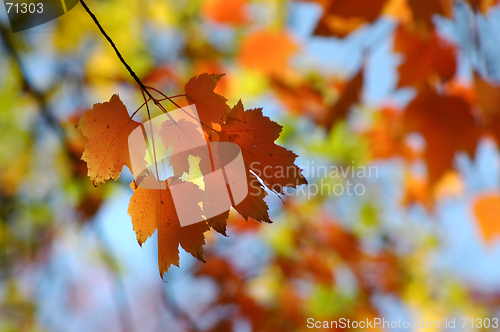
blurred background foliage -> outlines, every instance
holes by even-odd
[[[127,210],[132,175],[125,169],[119,181],[93,188],[81,156],[87,140],[74,128],[84,110],[118,92],[131,113],[142,103],[141,93],[81,5],[56,20],[24,32],[12,34],[4,9],[0,10],[0,331],[307,331],[307,318],[320,320],[383,318],[395,320],[440,320],[458,318],[492,318],[500,315],[500,194],[499,190],[500,94],[500,10],[494,0],[329,0],[299,1],[277,0],[88,0],[88,4],[133,69],[144,82],[170,95],[181,94],[188,79],[203,72],[225,74],[215,91],[227,97],[231,106],[241,99],[247,108],[264,107],[264,113],[284,126],[279,143],[295,151],[311,185],[282,198],[267,196],[274,224],[264,225],[234,216],[229,221],[228,238],[209,232],[203,264],[184,254],[180,269],[171,270],[162,281],[157,272],[155,240],[138,247]],[[362,179],[353,175],[320,177],[311,172],[319,167],[376,167],[376,174]],[[364,185],[364,195],[333,194],[327,189],[348,182]]]

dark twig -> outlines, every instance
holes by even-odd
[[[80,2],[84,8],[91,17],[101,32],[101,33],[111,45],[118,57],[122,63],[126,68],[137,83],[141,88],[148,96],[152,100],[157,103],[156,99],[152,96],[138,77],[132,69],[124,59],[123,57],[112,40],[102,27],[97,18],[89,8],[84,1],[85,0],[80,0]]]

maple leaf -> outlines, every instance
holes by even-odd
[[[204,131],[210,131],[214,129],[214,124],[220,127],[225,120],[230,110],[226,98],[214,92],[217,83],[223,75],[211,75],[204,73],[190,79],[185,86],[185,92],[187,96],[188,102],[195,104],[199,117],[201,123]]]
[[[242,201],[234,206],[235,210],[247,220],[251,218],[260,221],[271,222],[268,212],[268,207],[264,199],[267,194],[257,176],[263,181],[266,186],[278,193],[283,193],[283,187],[290,187],[294,188],[299,185],[307,183],[300,170],[294,163],[296,156],[293,152],[275,144],[274,141],[279,137],[282,127],[268,118],[263,116],[261,109],[245,111],[240,101],[231,111],[217,138],[221,142],[229,142],[237,144],[241,149],[246,171],[248,194]],[[208,225],[224,235],[228,214],[224,214],[208,221]]]
[[[404,124],[406,133],[417,132],[421,134],[427,143],[424,154],[424,157],[427,164],[430,183],[434,185],[438,179],[448,171],[452,169],[453,160],[457,152],[466,152],[473,158],[480,136],[480,132],[475,124],[470,105],[460,97],[440,95],[433,91],[429,86],[421,90],[417,96],[407,107],[404,114]]]
[[[484,194],[477,198],[474,203],[473,210],[478,222],[479,229],[484,241],[491,244],[494,240],[500,237],[500,196],[496,193],[487,193],[489,194]]]
[[[224,142],[235,143],[241,150],[246,170],[248,195],[239,203],[232,207],[246,219],[251,218],[259,221],[270,222],[267,205],[264,200],[266,193],[258,177],[263,181],[265,185],[278,193],[283,193],[283,187],[294,187],[307,183],[300,170],[294,163],[297,156],[292,152],[274,143],[283,128],[263,115],[261,109],[249,110],[245,111],[241,102],[227,112],[228,107],[225,98],[213,92],[220,75],[213,75],[203,74],[190,80],[186,86],[188,101],[194,100],[201,119],[203,112],[213,112],[218,115],[214,117],[209,114],[204,114],[204,119],[213,119],[212,124],[220,125],[220,130],[214,130],[214,126],[203,126],[207,140],[211,142]],[[212,151],[210,160],[206,155],[201,156],[200,167],[202,174],[206,175],[219,168],[224,162],[219,161],[217,151]],[[208,225],[220,233],[226,235],[226,228],[228,212],[222,214],[207,220]],[[209,193],[212,189],[204,177],[206,193],[206,197],[211,197]],[[261,174],[254,175],[251,170]],[[265,176],[268,174],[273,174],[279,176]],[[280,169],[284,170],[280,174]]]
[[[185,172],[189,174],[189,162],[188,157],[191,155],[201,157],[208,155],[208,151],[204,147],[204,135],[199,127],[195,123],[189,122],[184,119],[177,121],[177,122],[172,119],[163,122],[159,131],[159,135],[166,149],[173,148],[172,154],[170,158],[170,164],[173,168],[174,176],[179,177]]]
[[[113,95],[109,102],[95,104],[93,108],[84,113],[76,127],[89,139],[81,159],[87,162],[88,171],[88,175],[95,186],[112,178],[117,181],[124,165],[131,168],[129,153],[128,137],[133,130],[141,124],[131,119],[126,108],[117,95]]]
[[[148,184],[147,188],[135,186],[135,181],[130,185],[134,191],[129,204],[128,213],[132,218],[133,228],[136,233],[138,242],[141,246],[158,229],[158,257],[159,271],[161,276],[173,265],[179,266],[179,245],[197,259],[203,260],[203,246],[205,242],[203,233],[208,230],[208,224],[203,220],[201,207],[197,204],[201,201],[203,193],[195,184],[177,179],[170,178],[165,181],[160,181],[151,176],[147,176],[143,181]],[[189,191],[189,195],[183,195],[184,200],[174,205],[171,190],[178,190],[173,185],[183,183],[183,189]],[[180,213],[198,217],[200,222],[187,226],[181,227],[178,216]]]
[[[308,183],[303,176],[301,171],[294,163],[297,155],[273,142],[279,137],[283,127],[262,115],[262,109],[245,110],[240,100],[233,108],[228,117],[227,123],[223,124],[219,140],[229,142],[234,142],[241,148],[245,165],[254,172],[261,178],[266,186],[276,192],[283,194],[283,187],[288,187],[295,188],[299,185]]]
[[[395,32],[394,47],[395,52],[404,55],[404,61],[399,65],[398,70],[399,75],[398,88],[408,86],[421,84],[430,78],[437,77],[444,81],[451,79],[455,74],[457,65],[456,60],[456,52],[455,47],[434,34],[430,38],[425,38],[418,34],[410,32],[406,27],[400,25]]]
[[[279,75],[287,69],[289,58],[297,52],[298,48],[297,44],[286,31],[262,30],[258,30],[246,36],[237,57],[243,66],[269,74]]]

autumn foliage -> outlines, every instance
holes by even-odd
[[[249,193],[243,201],[233,206],[236,211],[247,220],[251,218],[258,221],[271,222],[268,212],[268,207],[264,199],[267,194],[264,190],[264,186],[278,194],[283,194],[283,187],[295,187],[307,183],[300,170],[293,164],[298,155],[274,143],[283,128],[263,115],[261,109],[245,110],[241,101],[231,109],[227,104],[227,100],[213,91],[222,75],[202,74],[191,79],[185,86],[186,99],[196,106],[207,142],[234,142],[242,149],[248,183]],[[208,219],[203,222],[202,209],[191,201],[186,201],[176,207],[191,210],[198,210],[200,222],[186,227],[181,227],[170,191],[172,183],[182,181],[180,177],[189,171],[188,155],[183,155],[184,160],[176,160],[173,165],[175,177],[162,181],[154,177],[154,173],[141,181],[151,181],[155,184],[146,188],[139,187],[135,182],[130,185],[134,191],[128,210],[140,246],[158,229],[158,260],[160,275],[167,271],[172,264],[179,266],[178,245],[198,259],[203,260],[204,233],[211,228],[226,236],[226,225],[229,212]],[[82,158],[88,165],[88,175],[95,186],[112,178],[117,180],[124,166],[132,168],[129,153],[129,134],[141,124],[132,120],[118,96],[114,95],[109,102],[97,104],[83,115],[77,127],[89,139]],[[202,157],[200,164],[211,164],[211,167],[202,167],[202,174],[209,174],[214,169],[215,152]],[[175,126],[166,130],[161,136],[166,149],[174,146],[169,136],[176,130]],[[271,166],[271,171],[266,172],[258,167],[254,170],[260,174],[272,175],[258,179],[249,166],[255,162],[262,168]],[[274,177],[276,167],[289,170],[295,168],[293,172],[288,171],[286,176]],[[200,196],[201,190],[191,183],[190,197]],[[264,182],[257,191],[250,184],[259,180]]]
[[[68,321],[91,331],[251,331],[268,332],[309,331],[308,320],[332,322],[342,318],[357,322],[386,317],[427,321],[458,317],[490,319],[492,328],[500,307],[500,273],[497,262],[500,233],[500,71],[498,25],[500,6],[497,0],[216,0],[182,1],[165,0],[87,1],[102,27],[102,31],[81,5],[52,23],[46,35],[14,35],[0,24],[0,246],[5,272],[0,275],[0,331],[40,331],[45,326],[66,332]],[[225,178],[231,203],[224,212],[208,218],[210,203],[219,198],[207,178],[225,163],[215,146],[230,142],[241,151],[248,195],[237,203]],[[200,126],[168,116],[187,107],[196,108]],[[171,151],[166,178],[159,176],[156,157],[156,150]],[[157,139],[149,140],[147,122],[163,115],[171,120],[159,127]],[[200,133],[203,149],[189,151],[190,140]],[[180,214],[192,215],[200,221],[183,227]],[[174,201],[180,184],[184,191],[183,202]],[[348,194],[349,185],[364,190]],[[139,132],[140,140],[130,141],[131,134]],[[139,175],[134,172],[135,164],[145,171]],[[103,33],[113,40],[115,51]],[[373,173],[357,172],[372,167]]]

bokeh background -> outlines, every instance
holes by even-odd
[[[310,186],[280,198],[272,194],[266,198],[274,224],[263,224],[231,214],[227,238],[213,231],[206,234],[205,264],[182,252],[180,268],[172,267],[162,280],[158,273],[156,236],[139,247],[127,210],[133,178],[126,166],[119,180],[93,187],[87,175],[86,163],[80,160],[87,140],[74,128],[84,111],[117,93],[131,113],[142,104],[141,92],[81,5],[54,21],[23,32],[12,33],[3,6],[0,17],[0,331],[242,331],[309,331],[307,319],[324,320],[381,318],[406,321],[439,321],[443,331],[445,320],[457,319],[457,331],[495,331],[493,319],[500,317],[500,202],[499,173],[500,85],[500,9],[495,0],[326,0],[304,1],[270,0],[88,0],[88,4],[132,68],[145,83],[173,96],[182,93],[189,78],[202,73],[225,73],[216,90],[234,105],[240,98],[247,109],[263,107],[263,113],[284,126],[279,143],[300,155],[296,163],[304,169]],[[319,176],[311,172],[319,168],[376,167],[373,176]],[[349,182],[364,186],[363,194],[332,193],[328,188]],[[491,320],[490,328],[463,326],[462,318]]]

